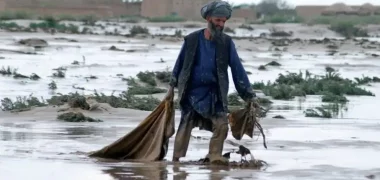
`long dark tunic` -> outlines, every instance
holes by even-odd
[[[198,44],[193,66],[186,91],[183,99],[181,102],[182,110],[182,114],[185,114],[192,110],[196,111],[198,114],[207,119],[216,116],[226,114],[222,102],[218,93],[218,79],[216,63],[216,44],[212,41],[206,40],[203,33],[199,33],[198,40]],[[240,92],[245,90],[239,89],[236,85],[237,83],[244,84],[245,87],[250,87],[250,83],[244,68],[241,63],[234,44],[232,40],[230,40],[229,56],[229,61],[228,63],[230,67],[235,85]],[[173,71],[173,77],[178,77],[182,67],[186,52],[186,41],[182,47]],[[243,94],[247,94],[247,92],[243,92]]]

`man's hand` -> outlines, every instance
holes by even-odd
[[[255,97],[247,101],[248,107],[253,107],[259,109],[262,107],[260,106],[257,98]]]
[[[169,88],[165,97],[166,100],[173,100],[174,98],[174,87],[173,86],[169,86]]]

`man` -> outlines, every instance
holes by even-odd
[[[173,92],[174,87],[178,87],[178,98],[180,103],[181,115],[181,121],[175,139],[173,161],[179,161],[179,158],[185,157],[191,135],[191,132],[194,127],[199,127],[199,129],[213,132],[209,147],[209,152],[206,157],[213,163],[221,162],[226,164],[228,160],[222,157],[223,145],[228,133],[227,104],[227,98],[229,83],[227,67],[230,66],[235,86],[241,98],[247,102],[252,102],[256,96],[251,87],[250,82],[240,60],[231,37],[223,33],[224,26],[226,22],[231,16],[232,9],[228,3],[223,1],[214,1],[204,6],[201,10],[202,17],[208,22],[208,27],[194,32],[186,36],[180,53],[173,69],[169,92]]]

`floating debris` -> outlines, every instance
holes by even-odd
[[[258,68],[258,70],[267,70],[265,66],[266,65],[260,65]]]
[[[277,115],[272,118],[279,119],[284,119],[286,118],[281,115]]]
[[[49,88],[49,89],[53,90],[57,89],[57,85],[56,85],[55,81],[52,81],[52,82],[48,84]]]
[[[281,66],[281,64],[275,61],[271,61],[271,62],[265,65],[266,66]]]

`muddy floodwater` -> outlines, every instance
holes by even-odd
[[[113,109],[111,113],[93,112],[89,114],[104,121],[99,123],[69,123],[56,120],[57,112],[49,107],[36,108],[30,111],[14,114],[0,111],[0,180],[33,179],[39,180],[50,179],[106,180],[110,179],[156,179],[191,180],[195,179],[216,180],[249,179],[291,180],[302,179],[314,180],[325,179],[357,180],[366,179],[380,179],[380,117],[378,113],[380,104],[380,84],[375,83],[365,87],[377,96],[347,96],[349,101],[338,117],[329,119],[304,117],[304,110],[321,104],[321,98],[317,96],[308,96],[289,101],[273,100],[273,108],[261,122],[266,134],[268,149],[263,148],[261,137],[249,138],[245,136],[242,141],[237,141],[229,134],[228,139],[238,142],[249,148],[257,159],[265,160],[269,165],[260,170],[174,164],[164,162],[146,163],[107,161],[87,157],[84,153],[102,148],[129,132],[141,122],[150,112],[122,109]],[[78,35],[33,33],[12,33],[0,32],[0,66],[17,68],[19,73],[27,75],[35,73],[42,78],[37,81],[0,76],[0,98],[32,95],[46,99],[58,93],[66,94],[72,92],[91,94],[96,90],[105,94],[118,93],[127,89],[128,85],[116,74],[121,74],[125,77],[134,76],[139,72],[147,70],[152,71],[171,69],[174,64],[182,42],[159,41],[158,39],[136,39],[113,36]],[[324,47],[305,46],[301,44],[292,45],[287,52],[274,52],[269,50],[270,44],[258,41],[254,43],[248,40],[235,40],[240,56],[252,82],[275,80],[279,73],[303,71],[307,70],[316,74],[323,74],[327,65],[337,69],[342,77],[349,78],[368,76],[380,76],[380,59],[367,54],[379,53],[379,49],[364,50],[348,45],[334,56],[328,55]],[[194,129],[187,156],[181,160],[186,161],[202,159],[207,154],[209,140],[211,133]],[[41,50],[19,45],[15,41],[27,38],[40,38],[46,40],[49,45]],[[67,67],[66,78],[60,79],[52,78],[53,68]],[[257,67],[275,60],[283,65],[279,67],[268,67],[268,71],[259,71]],[[170,140],[169,151],[165,160],[171,161],[174,139],[174,135]],[[47,86],[53,79],[57,85],[57,90],[53,93]],[[225,143],[224,152],[237,148]],[[236,89],[230,76],[230,93]],[[230,160],[239,161],[241,156],[233,154]],[[110,46],[114,46],[125,51],[109,51]],[[38,53],[33,55],[14,52],[9,50]],[[179,112],[176,112],[176,126],[179,126]],[[277,115],[282,115],[286,119],[273,119]],[[80,65],[72,65],[72,61],[78,61]],[[85,78],[96,75],[97,79]],[[83,90],[74,88],[80,86]]]

